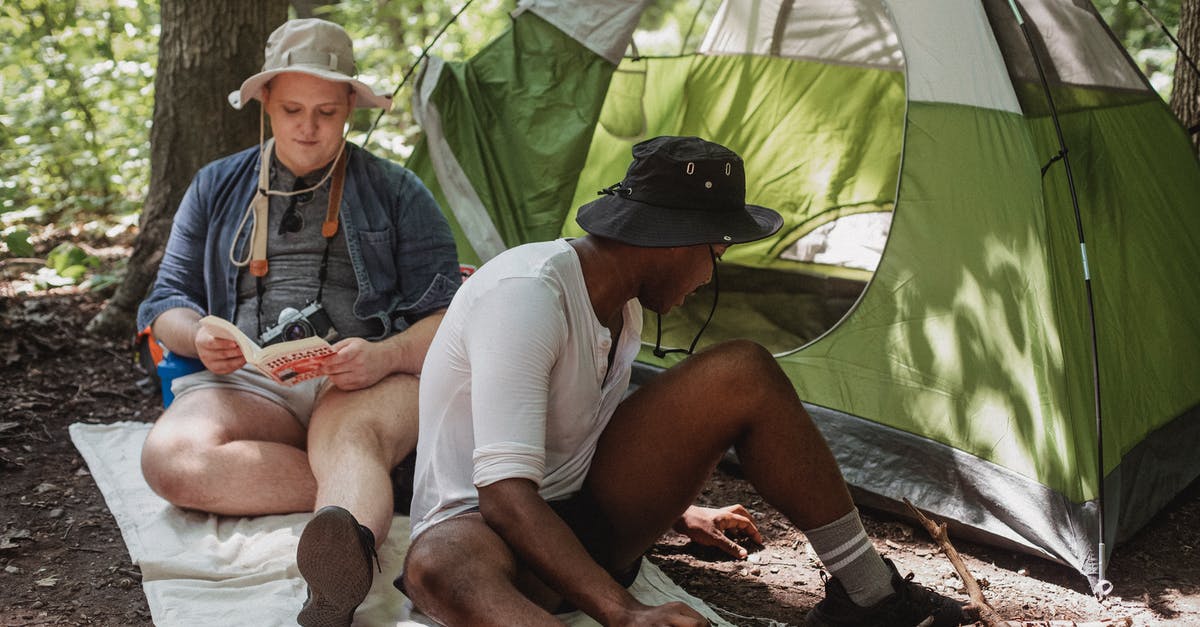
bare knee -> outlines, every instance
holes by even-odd
[[[409,548],[405,563],[403,578],[406,593],[417,608],[440,624],[482,626],[559,624],[516,588],[517,563],[510,549],[483,521],[479,514],[468,514],[439,523],[418,536]]]
[[[388,463],[389,467],[397,465],[415,448],[417,436],[417,400],[419,380],[411,375],[394,373],[369,388],[351,391],[331,389],[321,397],[311,418],[307,437],[310,456],[321,459],[333,448],[348,446],[369,450],[370,454]]]
[[[471,598],[477,593],[480,581],[471,581],[471,560],[463,557],[471,554],[459,552],[455,540],[443,538],[419,538],[410,546],[405,559],[403,577],[405,593],[420,610],[443,624],[461,624],[469,621],[474,604]]]
[[[749,340],[738,339],[719,343],[696,355],[709,362],[706,374],[714,389],[729,390],[737,390],[741,393],[758,391],[771,393],[792,392],[793,387],[772,354],[761,345]]]
[[[144,478],[154,492],[172,504],[184,507],[196,507],[199,495],[198,490],[205,480],[206,459],[210,451],[220,444],[208,434],[173,428],[169,425],[156,424],[144,443],[141,456],[141,466]]]

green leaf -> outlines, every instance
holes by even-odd
[[[47,257],[47,266],[65,278],[70,278],[66,272],[73,267],[78,267],[85,271],[89,265],[98,265],[99,260],[89,255],[83,250],[71,242],[65,242],[55,247]]]
[[[30,234],[28,230],[22,229],[18,229],[4,236],[4,240],[9,252],[12,257],[32,257],[34,254],[34,249],[30,241]]]

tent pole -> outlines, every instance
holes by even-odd
[[[462,14],[475,0],[467,0],[464,4],[445,22],[434,36],[426,45],[408,69],[392,93],[393,99],[408,80],[419,65],[428,55],[429,51],[436,43],[444,33]],[[381,110],[369,128],[361,145],[366,146],[373,132],[386,111]]]
[[[1101,599],[1111,593],[1112,585],[1105,577],[1107,564],[1105,536],[1105,517],[1104,513],[1105,491],[1103,424],[1101,406],[1097,330],[1093,290],[1088,262],[1085,238],[1077,192],[1070,163],[1069,156],[1058,113],[1042,62],[1023,16],[1015,0],[1008,0],[1032,55],[1048,103],[1060,150],[1051,162],[1061,160],[1064,165],[1080,248],[1091,334],[1091,354],[1096,435],[1097,439],[1097,473],[1098,483],[1097,506],[1099,542],[1098,547],[1098,579],[1093,585],[1093,593]]]

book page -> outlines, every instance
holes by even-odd
[[[260,349],[255,342],[248,337],[235,324],[215,316],[209,315],[200,319],[200,324],[209,330],[214,336],[232,340],[237,343],[247,361],[253,363]]]

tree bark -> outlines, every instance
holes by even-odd
[[[161,27],[152,129],[149,190],[124,280],[99,314],[87,325],[90,333],[133,335],[136,309],[155,277],[177,208],[195,172],[207,162],[258,142],[259,108],[255,103],[238,112],[228,104],[227,95],[262,67],[266,40],[271,31],[287,19],[287,0],[207,0],[201,3],[188,0],[163,0],[160,7]]]
[[[1170,105],[1172,110],[1186,129],[1200,124],[1200,77],[1181,52],[1177,54]],[[1180,25],[1177,36],[1182,49],[1195,63],[1200,64],[1200,0],[1182,0],[1180,11]],[[1192,134],[1193,150],[1200,146],[1200,134]]]

